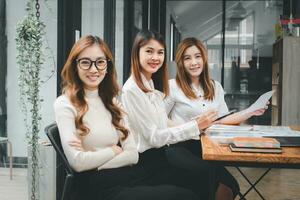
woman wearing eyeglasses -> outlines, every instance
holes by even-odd
[[[162,199],[177,200],[187,197],[192,200],[195,195],[191,192],[185,189],[168,185],[148,186],[144,183],[148,176],[142,168],[135,164],[138,162],[138,154],[134,140],[128,129],[124,126],[123,119],[123,112],[115,98],[118,94],[119,90],[116,80],[116,73],[114,64],[112,60],[112,54],[107,46],[100,38],[88,35],[82,38],[75,43],[70,53],[61,73],[62,81],[62,95],[57,98],[54,104],[55,114],[56,119],[64,152],[72,168],[77,172],[74,191],[80,193],[72,198],[83,199],[119,200],[146,199]]]

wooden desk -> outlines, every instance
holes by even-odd
[[[283,165],[289,164],[293,165],[294,164],[300,166],[300,147],[282,147],[282,153],[280,154],[253,153],[245,153],[233,152],[229,149],[228,145],[219,145],[218,143],[214,142],[206,136],[201,136],[202,150],[202,156],[204,160],[223,162],[221,161],[232,162],[252,162],[266,164],[285,164]]]
[[[282,154],[251,153],[245,153],[233,152],[229,149],[228,145],[221,145],[216,142],[212,141],[208,136],[201,136],[202,152],[202,156],[203,160],[210,161],[212,163],[221,165],[225,166],[246,167],[276,168],[289,168],[300,169],[300,147],[282,147]],[[211,175],[211,195],[210,199],[214,199],[214,194],[213,190],[215,183],[214,178],[215,180],[215,170],[212,166]],[[291,126],[292,129],[296,130],[300,130],[300,126]]]

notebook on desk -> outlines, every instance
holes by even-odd
[[[263,136],[266,137],[270,137],[275,139],[280,142],[280,146],[283,147],[300,147],[300,137],[290,136]]]
[[[246,147],[237,147],[234,143],[230,143],[229,146],[229,147],[232,152],[236,152],[255,153],[282,153],[282,149],[280,147],[278,148],[262,148]]]
[[[247,148],[280,148],[280,142],[273,138],[259,137],[234,137],[232,141],[232,143],[236,146],[234,147]]]
[[[243,152],[262,153],[280,153],[282,152],[280,144],[277,140],[273,138],[255,137],[234,137],[232,141],[233,142],[229,144],[229,148],[234,152]]]

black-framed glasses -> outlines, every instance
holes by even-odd
[[[84,70],[89,70],[92,66],[94,64],[96,66],[97,70],[101,70],[102,71],[106,69],[107,68],[107,64],[110,60],[109,59],[105,59],[101,58],[97,59],[94,61],[93,61],[89,58],[79,58],[81,59],[77,59],[76,61],[80,68]]]

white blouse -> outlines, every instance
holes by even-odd
[[[126,119],[131,131],[135,138],[139,152],[143,152],[149,149],[162,147],[167,144],[171,144],[191,139],[200,134],[198,128],[197,121],[193,120],[181,125],[172,127],[172,122],[168,119],[163,100],[164,94],[154,88],[153,80],[147,81],[145,77],[141,74],[144,86],[152,91],[147,93],[143,92],[138,86],[132,76],[127,80],[122,89],[122,103],[127,114]]]
[[[224,91],[221,85],[218,81],[214,81],[215,96],[212,101],[203,99],[204,93],[202,88],[197,88],[192,85],[192,88],[195,94],[199,98],[195,99],[191,99],[187,98],[181,89],[177,84],[175,79],[169,80],[170,94],[164,101],[166,109],[170,119],[177,123],[181,124],[191,120],[191,118],[201,114],[209,109],[214,109],[218,111],[218,115],[220,116],[228,112],[228,108],[224,99]]]
[[[91,131],[85,136],[79,136],[78,131],[75,126],[75,116],[77,115],[77,111],[66,95],[62,95],[56,99],[54,105],[56,121],[57,123],[64,152],[71,166],[75,171],[79,172],[97,168],[98,170],[103,169],[116,168],[137,163],[138,159],[138,154],[132,134],[129,134],[126,140],[121,141],[123,152],[117,155],[114,152],[111,147],[119,142],[119,133],[112,124],[111,120],[112,118],[110,112],[105,107],[99,95],[97,90],[93,91],[85,90],[86,95],[86,99],[88,106],[88,110],[83,118],[83,122]],[[77,139],[81,139],[83,146],[86,151],[78,151],[67,143],[77,138]]]

